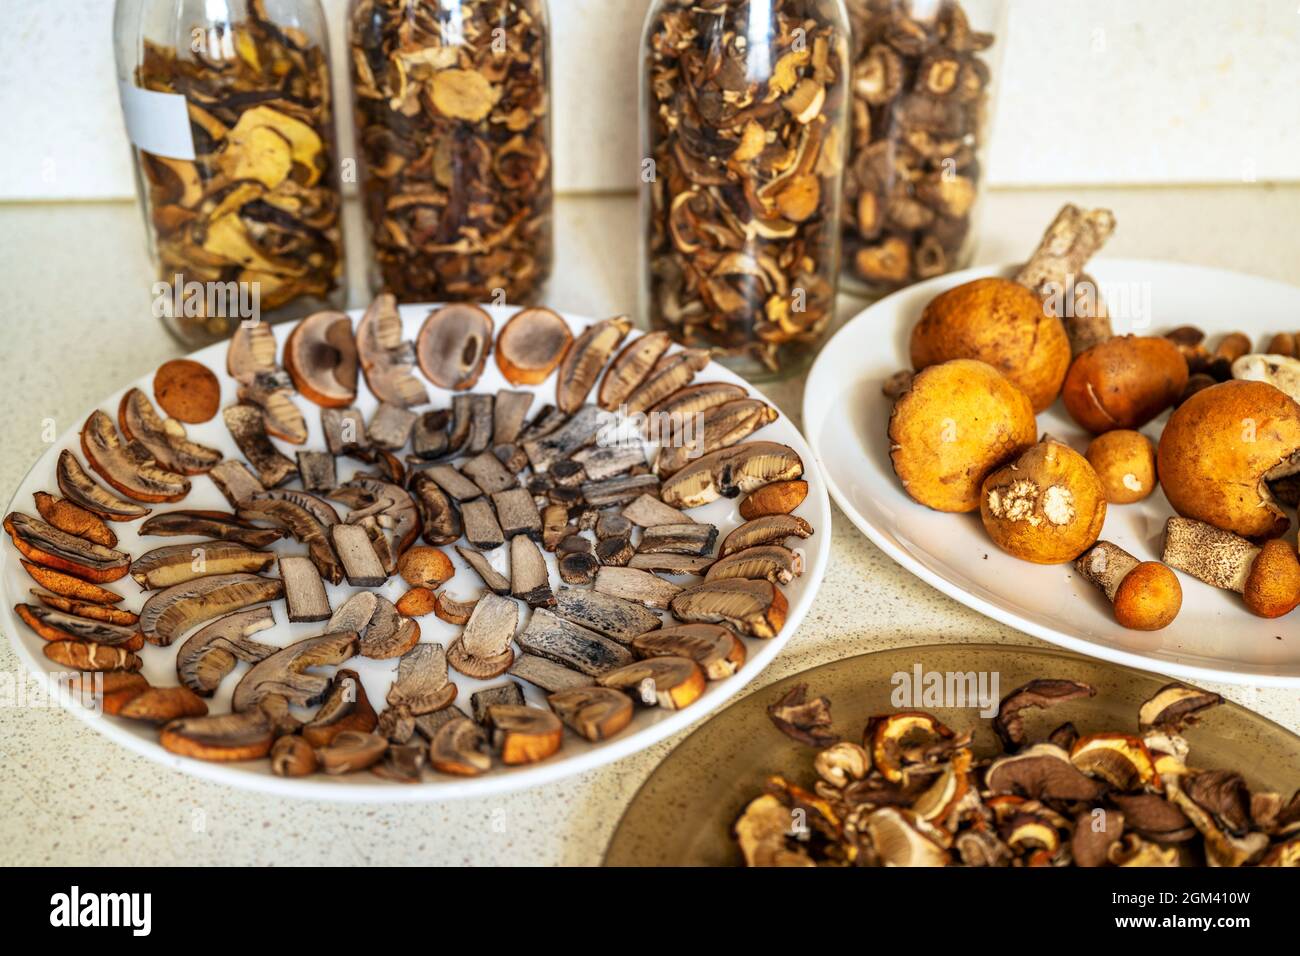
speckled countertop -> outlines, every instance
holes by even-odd
[[[0,864],[124,865],[141,864],[563,864],[596,865],[628,799],[679,737],[597,771],[537,789],[471,802],[402,806],[335,804],[268,797],[199,781],[125,751],[59,709],[0,709]],[[7,502],[28,466],[42,453],[46,418],[61,432],[104,394],[181,352],[148,313],[148,274],[139,213],[131,204],[0,206],[0,342],[5,414],[0,419],[0,500]],[[1234,269],[1296,282],[1300,250],[1300,186],[1227,188],[1022,190],[990,192],[982,211],[982,262],[1024,256],[1063,200],[1112,207],[1121,223],[1107,254],[1183,261]],[[1037,643],[1034,639],[980,616],[912,577],[873,546],[836,511],[830,567],[814,607],[783,653],[747,691],[815,664],[880,648],[939,642]],[[618,196],[561,198],[557,210],[557,267],[547,295],[549,305],[581,314],[604,315],[635,308],[635,200]],[[1213,686],[1219,691],[1294,730],[1300,730],[1300,693],[1288,690]],[[765,390],[797,422],[803,383],[796,381]],[[14,672],[19,666],[6,641],[0,642],[0,671]],[[863,305],[844,297],[839,312],[846,319]]]

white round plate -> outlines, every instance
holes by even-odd
[[[1293,617],[1267,621],[1247,613],[1238,597],[1180,574],[1184,597],[1181,613],[1171,626],[1156,632],[1129,631],[1116,624],[1104,596],[1075,573],[1072,565],[1040,566],[1015,559],[996,548],[984,531],[978,514],[953,515],[932,511],[906,496],[891,467],[886,433],[891,404],[880,389],[887,376],[910,366],[908,345],[912,327],[928,301],[942,291],[979,277],[1014,274],[1016,265],[972,269],[927,281],[883,298],[847,323],[821,352],[806,382],[803,424],[833,498],[852,522],[890,557],[935,588],[987,616],[1068,649],[1112,662],[1192,679],[1258,686],[1300,687],[1300,637]],[[1115,331],[1155,335],[1184,324],[1199,326],[1210,338],[1239,329],[1258,346],[1273,334],[1300,326],[1300,287],[1237,273],[1166,262],[1103,259],[1088,265],[1112,311],[1121,313]],[[1102,534],[1142,559],[1159,559],[1169,504],[1159,490],[1140,504],[1109,507]],[[1059,401],[1039,416],[1039,432],[1049,432],[1082,452],[1091,437],[1070,418]],[[1167,413],[1142,430],[1156,441],[1167,418]]]
[[[829,553],[831,513],[827,493],[810,449],[789,419],[782,415],[752,437],[789,444],[803,457],[810,494],[797,511],[817,530],[803,545],[806,571],[783,589],[790,605],[782,633],[770,641],[746,639],[747,662],[734,676],[709,684],[701,699],[679,712],[639,706],[630,725],[612,739],[592,744],[567,731],[561,751],[548,760],[525,767],[498,767],[478,778],[456,778],[426,771],[421,784],[398,784],[365,772],[334,777],[321,774],[296,779],[274,776],[267,760],[226,764],[206,762],[173,754],[160,747],[155,726],[100,714],[62,695],[69,709],[105,736],[149,758],[195,776],[245,788],[304,798],[388,802],[414,802],[493,794],[540,784],[582,772],[647,748],[716,710],[763,670],[789,640],[808,611],[824,575]],[[6,537],[0,548],[0,574],[4,595],[3,621],[20,660],[43,681],[60,669],[42,654],[43,641],[14,615],[13,604],[34,602],[28,590],[36,586],[19,564],[20,555]],[[36,514],[32,494],[44,490],[57,494],[55,464],[60,450],[71,447],[81,457],[78,432],[85,415],[32,466],[6,510]],[[398,662],[356,657],[343,665],[358,672],[372,705],[379,711]],[[195,475],[191,493],[181,502],[153,506],[155,512],[182,508],[231,510],[211,479]],[[277,626],[257,635],[258,640],[280,647],[320,632],[321,624],[287,623],[283,602],[273,604]],[[143,675],[158,686],[176,685],[174,660],[180,641],[169,648],[145,646]],[[236,401],[236,383],[226,372],[226,345],[218,343],[190,356],[215,371],[222,384],[222,408]],[[690,512],[693,518],[718,525],[720,538],[740,523],[737,500],[723,499]],[[188,428],[189,437],[235,458],[240,456],[219,415],[210,422]],[[149,549],[186,539],[137,536],[137,523],[113,523],[120,548],[136,556]],[[446,588],[454,597],[467,598],[483,590],[482,583],[451,547],[445,549],[457,568]],[[276,445],[292,458],[295,448],[325,449],[318,408],[301,396],[295,398],[311,429],[305,446]],[[429,614],[419,619],[422,641],[448,644],[461,630]],[[476,682],[452,671],[451,676],[459,686],[456,705],[467,711],[473,691],[511,679],[507,676]],[[230,694],[247,665],[239,664],[209,703],[212,714],[229,711]],[[715,362],[697,375],[695,382],[726,381],[744,385],[755,398],[762,393]],[[137,612],[147,595],[128,576],[108,586],[128,596],[120,606]],[[492,355],[474,391],[494,393],[507,385]],[[431,305],[403,306],[405,338],[413,340]],[[555,375],[536,388],[530,416],[555,399]],[[450,407],[450,395],[421,378],[433,401],[421,409]],[[356,405],[368,419],[378,403],[361,381]],[[332,607],[337,608],[355,588],[326,584]],[[378,592],[395,601],[406,589],[397,575]],[[338,459],[340,481],[366,467],[347,458]],[[486,306],[499,330],[516,308]],[[529,703],[545,707],[544,693],[521,680]],[[123,388],[107,396],[98,406],[115,416]],[[152,397],[152,374],[132,383]],[[546,554],[554,588],[560,586],[553,554]],[[291,539],[276,543],[275,551],[302,551]],[[294,323],[274,327],[281,347]],[[591,320],[565,315],[575,333]],[[500,548],[493,556],[498,569],[505,570],[507,557]]]

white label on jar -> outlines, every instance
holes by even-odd
[[[192,161],[196,158],[185,96],[142,89],[130,83],[119,83],[119,91],[129,139],[138,148],[158,156]]]

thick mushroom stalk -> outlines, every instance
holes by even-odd
[[[1074,566],[1082,576],[1101,589],[1113,606],[1117,622],[1123,627],[1140,630],[1159,630],[1172,622],[1181,609],[1182,593],[1177,577],[1167,566],[1158,562],[1143,562],[1112,542],[1102,540],[1077,559]]]
[[[1271,539],[1261,547],[1236,534],[1193,519],[1172,517],[1167,522],[1163,560],[1171,566],[1215,587],[1241,593],[1248,608],[1260,617],[1273,618],[1287,614],[1300,603],[1300,562],[1292,548],[1280,539]]]

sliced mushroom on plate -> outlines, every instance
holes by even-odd
[[[684,589],[671,601],[670,609],[674,616],[685,623],[720,623],[729,625],[745,635],[764,639],[775,637],[784,625],[788,604],[782,592],[770,582],[744,579],[727,579],[699,584]]]
[[[482,494],[482,489],[450,464],[435,464],[416,473],[425,476],[444,492],[461,504],[479,498]]]
[[[562,744],[563,726],[559,718],[550,711],[534,707],[514,705],[495,705],[488,708],[486,724],[490,730],[493,744],[504,765],[517,765],[538,762],[556,753]]]
[[[702,575],[716,560],[713,555],[694,556],[675,554],[633,554],[626,567],[638,570],[673,575]]]
[[[122,704],[115,715],[123,718],[161,724],[180,718],[205,716],[208,712],[207,704],[187,687],[148,687]]]
[[[503,389],[497,392],[494,401],[494,415],[492,439],[492,445],[514,444],[518,442],[529,410],[535,395],[530,391]]]
[[[745,645],[729,628],[714,624],[697,623],[666,627],[645,633],[634,638],[631,645],[635,653],[643,657],[677,656],[694,660],[703,670],[708,680],[719,680],[731,676],[744,665],[746,658]]]
[[[583,330],[570,347],[559,366],[556,390],[558,409],[571,415],[584,403],[609,359],[632,328],[631,320],[626,316],[617,316],[591,324]]]
[[[791,536],[805,539],[813,535],[813,529],[802,517],[786,514],[774,514],[765,516],[748,521],[730,532],[719,547],[719,556],[724,557],[749,548],[772,544],[783,545]]]
[[[82,671],[97,672],[125,671],[132,672],[141,670],[142,661],[136,654],[122,647],[114,647],[84,640],[62,640],[45,643],[41,649],[46,658],[64,667]]]
[[[597,573],[594,587],[598,592],[638,603],[650,608],[667,609],[670,603],[682,590],[679,586],[664,580],[649,572],[632,568],[602,567]]]
[[[552,607],[556,600],[550,584],[549,574],[545,558],[536,542],[524,534],[518,534],[510,540],[511,582],[511,595],[533,607]]]
[[[637,337],[623,347],[606,371],[598,392],[598,403],[601,408],[611,411],[619,409],[643,381],[672,343],[667,332],[655,331]]]
[[[625,567],[635,552],[630,537],[626,536],[605,537],[596,543],[595,554],[602,566]]]
[[[329,527],[338,522],[338,516],[326,502],[304,492],[295,492],[288,496],[274,496],[268,492],[245,503],[238,511],[238,516],[246,520],[260,520],[272,522],[284,529],[297,541],[307,546],[309,556],[321,575],[333,585],[343,581],[343,568],[330,542]]]
[[[486,495],[502,492],[516,487],[518,483],[514,473],[508,470],[492,451],[484,451],[465,462],[461,467],[461,472],[470,479]]]
[[[388,451],[398,451],[407,445],[419,416],[408,409],[382,401],[367,424],[367,434],[372,447]]]
[[[161,364],[155,372],[152,383],[154,395],[164,413],[181,422],[192,424],[202,424],[212,419],[219,409],[221,387],[216,375],[204,365],[191,359],[173,359]]]
[[[579,535],[568,535],[557,547],[557,566],[560,579],[569,585],[590,585],[594,583],[600,564],[595,555],[591,542]]]
[[[542,518],[533,497],[525,488],[513,488],[490,495],[502,533],[509,539],[519,535],[526,535],[535,540],[540,540],[542,532]]]
[[[261,409],[251,404],[241,403],[224,408],[222,412],[223,419],[231,435],[241,452],[254,469],[261,484],[267,488],[274,488],[286,482],[296,474],[296,467],[293,461],[281,453],[270,440],[263,419]]]
[[[696,374],[707,366],[711,360],[711,354],[707,348],[687,348],[663,356],[657,361],[645,378],[620,406],[630,414],[645,412],[691,382]]]
[[[30,589],[30,594],[46,607],[80,617],[98,620],[124,627],[135,627],[138,623],[138,615],[132,612],[79,598],[49,593],[36,589]]]
[[[257,495],[265,493],[267,489],[245,462],[233,459],[227,459],[218,463],[208,472],[208,476],[233,508],[237,508]]]
[[[594,685],[595,679],[551,660],[535,655],[526,653],[517,656],[507,673],[549,692],[555,692]]]
[[[607,687],[593,686],[558,690],[548,696],[548,703],[566,726],[587,740],[595,742],[608,739],[622,730],[630,723],[634,710],[631,698],[624,692]]]
[[[711,553],[717,538],[718,530],[715,525],[693,522],[684,524],[670,525],[661,525],[645,529],[637,549],[638,553],[656,554],[667,553],[698,556],[703,556]]]
[[[10,536],[18,551],[30,560],[46,567],[67,573],[94,583],[108,583],[124,577],[130,567],[130,556],[124,552],[105,547],[60,530],[45,522],[20,512],[12,512],[4,518],[3,528]]]
[[[324,699],[331,686],[331,679],[322,675],[308,672],[310,668],[338,665],[357,654],[359,638],[355,632],[340,632],[307,638],[283,648],[252,666],[235,688],[230,706],[236,711],[245,711],[254,708],[268,696],[279,696],[295,706],[312,706]]]
[[[391,294],[384,293],[377,296],[366,310],[357,327],[355,337],[359,361],[370,391],[381,401],[407,408],[427,403],[429,399],[425,386],[412,374],[416,361],[414,344],[402,339],[402,322],[396,300]]]
[[[594,441],[601,429],[609,419],[609,414],[596,406],[588,404],[582,406],[561,425],[543,436],[531,438],[523,437],[520,443],[535,471],[540,474],[547,472],[550,467],[558,462],[569,458],[577,451]]]
[[[470,567],[481,579],[491,592],[500,595],[508,595],[510,591],[510,581],[492,566],[486,555],[479,551],[457,545],[455,550],[467,563]]]
[[[409,585],[427,588],[434,588],[442,584],[454,576],[455,570],[451,561],[444,552],[435,547],[423,546],[413,546],[404,551],[398,563],[397,570]]]
[[[759,399],[742,398],[717,405],[699,413],[698,424],[693,424],[690,441],[662,448],[655,462],[655,471],[662,476],[669,475],[681,469],[693,458],[735,445],[759,429],[776,420],[778,414],[776,410]]]
[[[421,531],[424,539],[429,545],[440,546],[454,544],[462,535],[461,518],[444,492],[431,477],[422,472],[415,472],[410,478],[409,487],[421,519]]]
[[[467,623],[479,598],[466,601],[459,600],[450,596],[445,591],[437,593],[434,611],[435,615],[440,619],[449,623],[462,626]]]
[[[270,607],[260,606],[229,614],[210,623],[197,631],[182,643],[177,653],[175,667],[180,683],[198,695],[208,697],[214,693],[223,678],[233,670],[237,661],[255,663],[275,653],[279,648],[252,640],[250,636],[275,626],[274,615]]]
[[[113,605],[123,601],[125,597],[98,585],[69,574],[39,565],[24,559],[20,559],[21,566],[36,583],[60,597],[102,605]]]
[[[662,626],[658,614],[638,603],[592,590],[573,588],[561,588],[556,594],[556,603],[553,610],[556,615],[625,644],[631,642],[637,637]]]
[[[327,452],[299,450],[295,455],[299,478],[305,491],[315,494],[327,493],[337,485],[337,470],[335,457]]]
[[[787,584],[803,571],[803,554],[775,544],[751,547],[719,559],[710,567],[705,575],[705,581],[714,581],[734,578],[764,580],[777,584]]]
[[[505,542],[505,535],[494,510],[490,502],[481,498],[470,501],[462,502],[461,515],[466,540],[475,548],[481,551],[491,551],[502,546]]]
[[[643,493],[623,508],[621,514],[634,524],[642,528],[650,528],[662,525],[676,525],[692,522],[691,518],[675,508],[663,503],[659,498]]]
[[[321,412],[322,429],[329,453],[336,456],[343,455],[362,455],[369,451],[369,443],[365,428],[364,419],[360,411],[354,407],[345,408],[323,408]]]
[[[143,639],[135,626],[114,624],[106,621],[83,617],[43,606],[16,604],[13,609],[23,622],[46,641],[87,641],[137,652],[143,645]]]
[[[459,776],[477,776],[491,769],[493,759],[485,750],[488,742],[487,733],[479,724],[467,717],[462,716],[446,722],[437,730],[430,744],[429,753],[430,766],[437,772]]]
[[[270,757],[272,772],[278,776],[291,777],[307,776],[317,771],[318,765],[315,748],[301,736],[287,734],[277,739],[271,748]]]
[[[809,485],[805,480],[779,480],[762,486],[750,493],[741,501],[738,509],[741,517],[747,521],[762,517],[793,512],[807,497]]]
[[[146,641],[159,646],[168,646],[178,637],[190,629],[243,608],[277,599],[284,595],[284,586],[281,581],[246,573],[233,573],[208,576],[169,587],[154,594],[146,601],[140,612],[140,628]]]
[[[686,657],[663,656],[649,658],[622,666],[599,677],[598,682],[601,686],[637,694],[644,703],[657,705],[669,710],[679,710],[694,702],[704,692],[706,685],[705,673],[696,662]]]
[[[388,574],[379,559],[365,529],[358,525],[339,523],[330,528],[333,547],[342,565],[349,584],[356,587],[380,587],[388,581]]]
[[[447,654],[439,643],[416,644],[399,659],[397,675],[389,689],[386,700],[390,707],[400,708],[414,716],[420,716],[447,708],[455,700],[458,690],[457,685],[449,679]]]
[[[307,428],[302,413],[293,401],[293,382],[289,375],[276,361],[277,345],[272,331],[267,323],[258,322],[251,324],[240,323],[232,335],[227,353],[227,370],[239,384],[237,395],[241,403],[250,403],[258,408],[264,420],[263,427],[265,431],[291,443],[300,444],[307,440]]]
[[[668,421],[682,421],[707,412],[714,407],[730,402],[747,398],[747,392],[742,386],[724,382],[709,382],[685,386],[679,389],[649,409],[647,415],[651,423],[659,416],[667,416]]]
[[[358,674],[353,670],[340,668],[336,671],[324,698],[312,719],[304,724],[301,731],[303,739],[314,746],[327,745],[337,734],[348,731],[370,732],[376,728],[377,716],[367,696]]]
[[[433,310],[424,321],[417,336],[415,348],[420,368],[424,375],[439,388],[454,391],[468,390],[477,383],[492,347],[493,320],[485,310],[473,304],[453,303]]]
[[[257,573],[267,570],[276,559],[272,552],[251,549],[236,542],[214,540],[188,544],[169,545],[153,549],[136,558],[130,566],[130,575],[145,590],[160,589],[208,575],[241,572]]]
[[[146,394],[138,388],[131,388],[123,396],[119,405],[118,423],[127,442],[138,441],[162,468],[183,475],[193,475],[208,472],[223,458],[221,452],[188,440],[183,425],[173,420],[164,421],[157,413]]]
[[[149,514],[151,509],[119,497],[105,489],[92,479],[71,450],[65,449],[60,452],[56,468],[56,483],[67,500],[108,521],[131,521]]]
[[[528,625],[517,637],[517,642],[522,650],[572,668],[590,676],[598,676],[633,660],[631,652],[622,645],[594,631],[559,617],[544,607],[534,610]]]
[[[232,513],[213,511],[179,510],[159,513],[151,517],[140,526],[138,533],[142,536],[194,536],[227,541],[255,549],[265,548],[284,536],[284,531],[279,528],[259,528],[250,521]]]
[[[625,505],[644,494],[657,495],[660,491],[660,480],[656,475],[645,474],[584,483],[581,487],[582,498],[590,507],[600,508]]]
[[[522,686],[516,681],[510,680],[498,685],[487,687],[474,692],[470,699],[471,716],[476,723],[486,726],[488,722],[487,714],[490,707],[499,705],[514,706],[524,706],[525,702]]]
[[[472,393],[454,395],[452,401],[452,418],[448,441],[448,457],[456,455],[475,455],[485,450],[492,444],[493,427],[493,395]]]
[[[541,307],[522,309],[509,319],[498,334],[495,351],[496,362],[505,379],[513,385],[537,385],[543,382],[560,363],[574,339],[565,320],[552,310]]]
[[[270,722],[260,710],[253,709],[244,713],[232,713],[182,718],[164,725],[160,735],[160,744],[170,752],[207,761],[228,762],[258,759],[270,753],[274,738]]]
[[[514,653],[511,645],[519,626],[519,605],[511,599],[489,593],[480,598],[464,628],[462,635],[452,642],[447,651],[448,662],[459,672],[474,679],[487,679],[505,673],[514,661]]]
[[[179,500],[189,493],[191,483],[184,476],[163,468],[149,453],[143,445],[137,442],[123,442],[112,419],[100,409],[90,414],[81,431],[81,448],[90,467],[118,492],[135,500],[153,503]]]
[[[645,451],[640,441],[615,440],[609,444],[588,446],[575,452],[571,458],[552,467],[551,474],[559,479],[558,467],[567,463],[568,467],[581,466],[582,476],[594,483],[625,475],[635,469],[644,467],[647,463]]]
[[[351,320],[345,313],[326,311],[310,315],[297,324],[287,338],[284,350],[284,366],[298,392],[321,407],[348,407],[356,400],[359,360]]]
[[[336,735],[329,743],[317,749],[316,754],[320,769],[330,775],[338,775],[367,769],[383,758],[388,748],[388,741],[378,734],[353,730],[345,730]]]
[[[530,421],[523,428],[515,441],[520,444],[537,441],[550,435],[569,421],[571,417],[550,404],[542,406]]]
[[[694,460],[675,473],[662,484],[661,496],[663,501],[673,507],[690,508],[706,504],[724,496],[733,497],[751,492],[768,483],[801,478],[804,469],[802,461],[794,450],[781,443],[756,441],[725,448]]]
[[[427,761],[427,748],[422,745],[413,743],[405,744],[390,744],[383,758],[370,768],[372,773],[381,778],[400,783],[418,783],[421,779],[423,769]]]
[[[451,418],[450,411],[444,409],[424,411],[417,416],[411,432],[411,441],[413,457],[422,461],[436,460],[448,452],[449,445],[449,437],[446,430]]]
[[[388,599],[377,595],[374,611],[360,636],[359,653],[363,656],[374,659],[390,659],[402,656],[419,643],[420,627],[417,622],[402,615]]]

